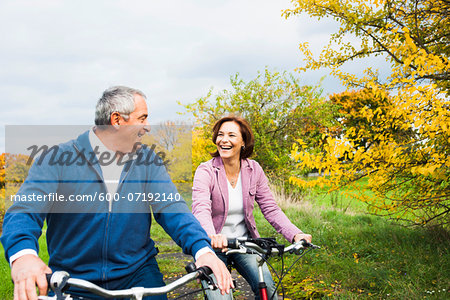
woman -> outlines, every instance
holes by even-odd
[[[254,145],[254,136],[248,123],[243,118],[232,116],[226,116],[216,122],[213,128],[213,135],[212,139],[218,149],[212,155],[212,159],[200,165],[197,169],[194,178],[192,198],[193,202],[192,211],[210,237],[213,248],[226,250],[227,244],[227,238],[233,238],[246,236],[255,238],[259,236],[253,215],[254,201],[257,202],[264,216],[272,226],[290,242],[295,242],[304,239],[311,243],[311,235],[305,234],[293,224],[289,220],[276,203],[268,185],[268,181],[261,167],[256,161],[248,159],[252,154]],[[258,288],[258,271],[255,255],[243,254],[234,254],[227,256],[221,252],[217,255],[226,263],[232,263],[239,273],[247,280],[255,294],[255,299],[259,299]],[[268,268],[264,263],[264,276],[268,289],[269,299],[276,288]]]

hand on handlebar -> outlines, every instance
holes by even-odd
[[[39,295],[46,295],[48,286],[47,284],[46,273],[50,273],[53,271],[38,257],[31,254],[27,254],[16,259],[11,266],[11,276],[14,283],[14,300],[37,300],[36,287],[37,286],[39,290]]]
[[[213,235],[209,235],[209,236],[211,239],[211,246],[215,249],[222,249],[222,252],[226,252],[228,249],[227,250],[228,243],[227,238],[225,235],[219,234],[215,234]]]
[[[222,295],[230,292],[230,288],[234,288],[234,287],[231,275],[226,266],[215,254],[211,252],[207,252],[199,257],[195,263],[196,267],[208,266],[213,272],[217,280],[217,283]]]
[[[312,241],[312,236],[309,234],[299,233],[294,236],[294,243],[296,243],[303,239],[304,240],[309,243],[313,242]]]

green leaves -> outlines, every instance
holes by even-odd
[[[186,113],[192,114],[198,129],[205,137],[210,138],[212,125],[222,116],[228,114],[235,114],[245,118],[252,127],[255,138],[254,158],[263,166],[264,170],[280,179],[287,179],[293,169],[293,163],[290,158],[290,148],[296,137],[303,136],[312,149],[319,144],[321,130],[332,123],[332,114],[326,112],[332,110],[328,103],[321,96],[321,91],[318,86],[302,86],[299,78],[285,72],[272,72],[265,68],[264,72],[259,72],[255,79],[244,81],[238,74],[231,76],[230,81],[232,88],[228,90],[224,90],[213,95],[211,89],[205,97],[200,98],[194,103],[185,105]]]

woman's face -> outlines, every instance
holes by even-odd
[[[216,146],[221,158],[240,158],[241,147],[245,145],[242,136],[239,124],[233,121],[229,121],[222,124],[219,129],[218,134],[216,140]]]

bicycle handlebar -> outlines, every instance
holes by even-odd
[[[148,288],[140,287],[136,287],[128,289],[118,290],[108,290],[100,287],[88,281],[71,277],[66,271],[58,271],[51,274],[47,274],[47,279],[49,286],[56,294],[55,298],[53,297],[39,297],[38,299],[45,299],[49,300],[51,299],[62,300],[66,299],[61,292],[70,287],[76,287],[105,298],[124,298],[141,299],[145,296],[151,296],[165,294],[172,291],[197,278],[207,280],[210,284],[209,288],[213,289],[217,288],[213,284],[213,282],[208,280],[209,276],[212,272],[210,268],[205,266],[197,268],[192,263],[185,267],[189,273],[171,283],[161,287]]]
[[[254,238],[240,237],[233,239],[227,239],[227,244],[226,248],[229,249],[224,253],[227,255],[236,253],[243,254],[257,254],[256,263],[257,261],[260,282],[264,282],[263,270],[262,267],[265,262],[272,268],[273,272],[278,278],[278,284],[275,288],[275,291],[270,299],[273,299],[280,284],[284,292],[282,281],[285,276],[304,255],[313,249],[320,249],[320,247],[308,242],[303,239],[287,247],[285,245],[277,243],[275,238]],[[281,272],[280,276],[273,266],[269,263],[268,258],[276,255],[280,256],[282,263]],[[298,258],[285,270],[284,265],[284,254],[298,254]],[[267,290],[263,290],[267,295]]]
[[[79,288],[105,298],[123,298],[127,297],[138,300],[145,296],[154,296],[168,293],[176,289],[197,278],[208,282],[208,288],[213,289],[217,288],[212,279],[208,276],[213,273],[210,268],[205,266],[197,268],[192,262],[186,268],[187,274],[171,283],[161,287],[147,288],[141,287],[119,290],[108,290],[100,287],[88,281],[71,277],[67,272],[59,271],[47,275],[47,280],[51,289],[55,292],[56,296],[52,297],[41,296],[37,299],[44,300],[58,300],[73,299],[64,295],[63,291],[69,287],[74,287]],[[306,241],[302,240],[287,247],[281,244],[278,244],[274,238],[249,238],[241,237],[234,239],[228,239],[228,250],[225,254],[238,253],[254,253],[254,251],[267,256],[276,255],[282,255],[287,252],[291,254],[293,253],[298,255],[302,253],[305,248],[320,249],[320,247]]]
[[[286,247],[282,244],[278,244],[274,238],[251,238],[241,237],[234,239],[228,239],[228,244],[227,248],[231,249],[226,252],[227,254],[238,253],[248,253],[248,250],[253,250],[266,255],[281,255],[287,252],[290,253],[300,254],[305,248],[320,249],[320,247],[308,242],[303,239],[298,242]]]

